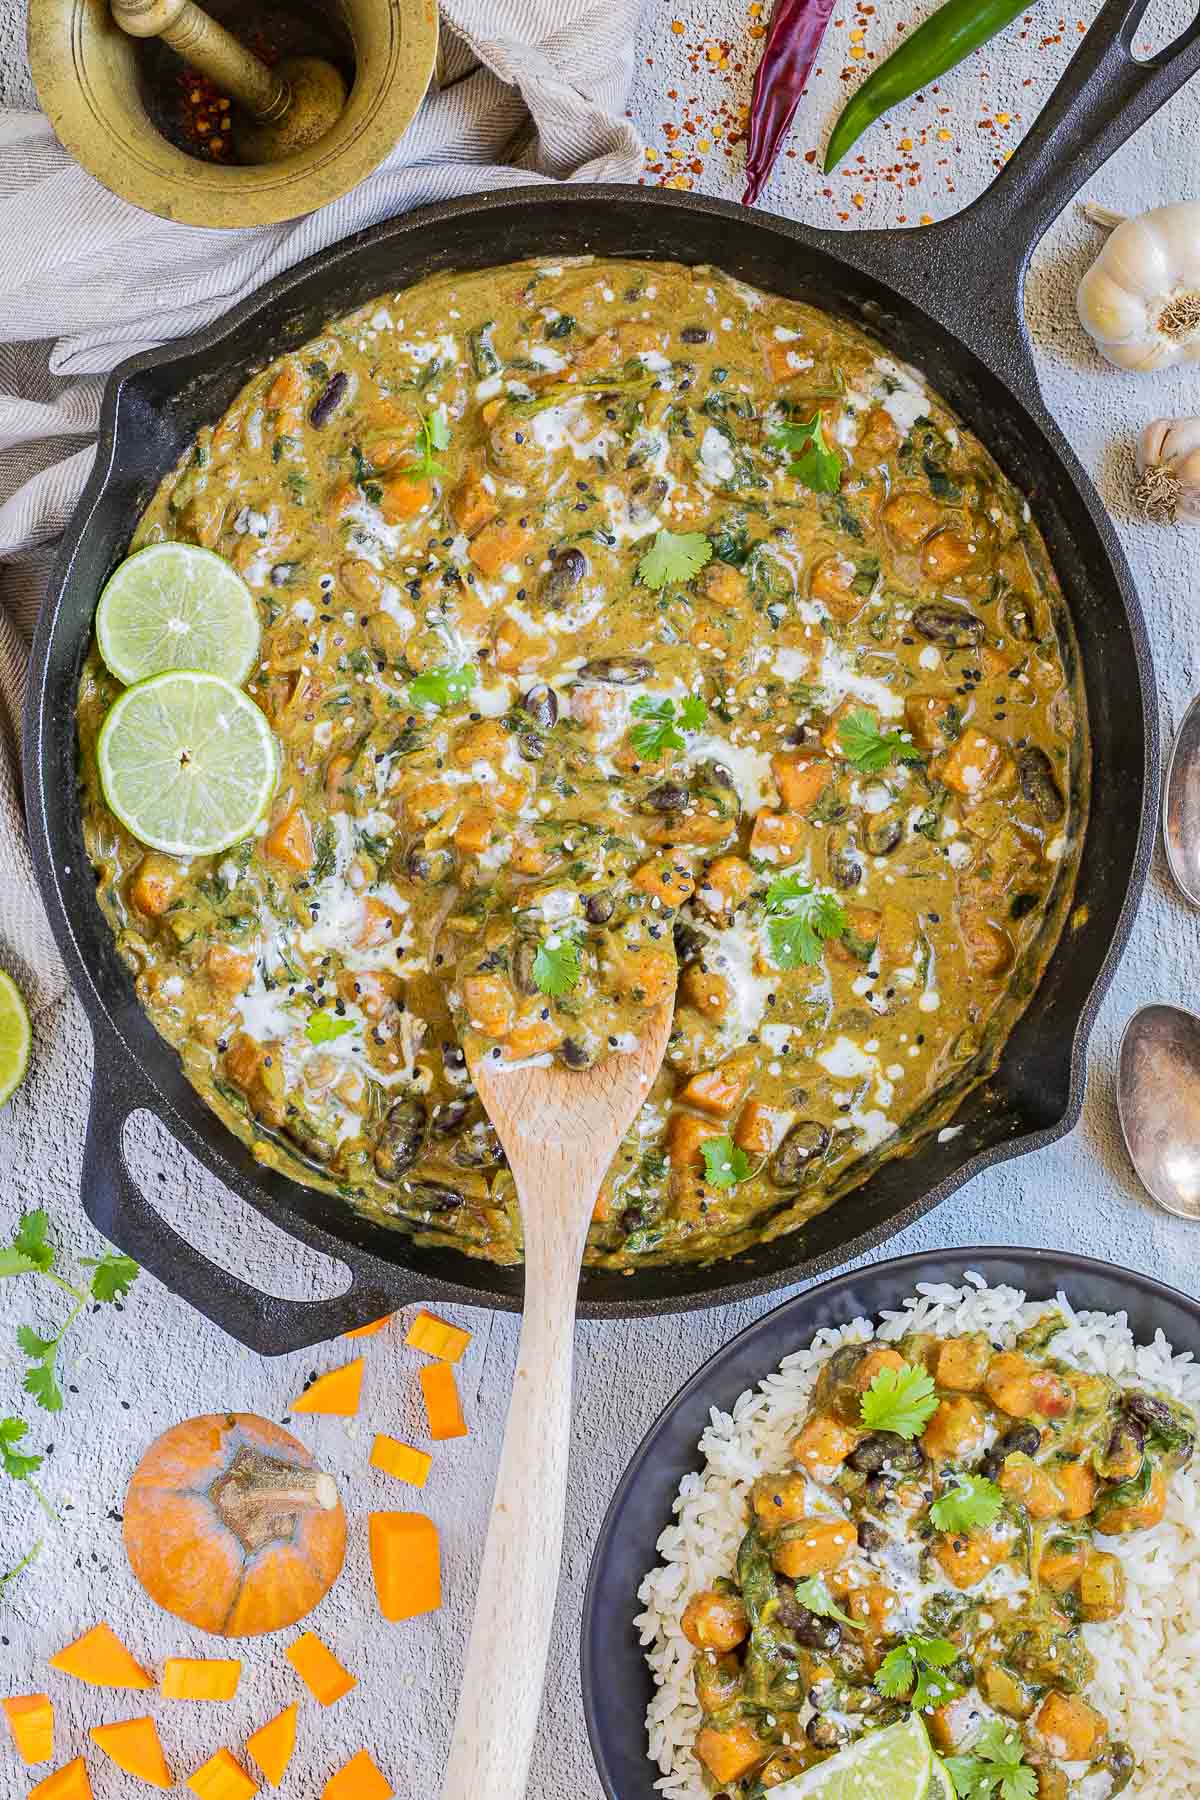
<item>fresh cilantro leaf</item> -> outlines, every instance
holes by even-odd
[[[879,773],[895,761],[910,763],[922,761],[921,753],[911,739],[897,731],[881,733],[877,721],[867,709],[859,709],[847,715],[838,725],[838,738],[844,753],[853,766],[864,773]]]
[[[63,1404],[63,1397],[49,1362],[36,1363],[27,1370],[23,1384],[24,1390],[47,1412],[59,1412]]]
[[[829,444],[825,436],[826,414],[820,410],[807,423],[789,423],[776,426],[769,437],[771,445],[795,458],[788,466],[787,472],[816,493],[836,494],[840,489],[844,462],[840,452]]]
[[[434,412],[423,415],[415,446],[416,460],[405,466],[399,473],[414,478],[428,478],[445,473],[443,465],[436,460],[436,452],[447,449],[450,442],[450,429],[443,409],[439,407]]]
[[[885,1367],[879,1370],[861,1398],[860,1407],[863,1425],[870,1431],[889,1431],[909,1442],[919,1436],[938,1407],[935,1385],[927,1370],[905,1363],[901,1368]]]
[[[305,1029],[305,1035],[314,1046],[334,1041],[357,1028],[354,1020],[339,1016],[328,1010],[322,1010],[311,1013]]]
[[[37,1209],[22,1216],[11,1245],[0,1249],[0,1277],[47,1271],[51,1268],[55,1255],[54,1247],[47,1241],[48,1217],[44,1210]]]
[[[969,1754],[946,1758],[946,1766],[960,1800],[1021,1800],[1034,1800],[1038,1792],[1037,1774],[1025,1761],[1023,1743],[1017,1731],[1005,1719],[995,1718],[988,1722]]]
[[[797,1581],[794,1588],[795,1598],[812,1613],[819,1617],[830,1618],[854,1630],[861,1630],[862,1626],[858,1624],[834,1602],[823,1579],[817,1575]]]
[[[24,1454],[15,1447],[27,1436],[28,1428],[24,1421],[15,1417],[0,1418],[0,1467],[11,1479],[26,1480],[38,1471],[44,1460],[43,1454]]]
[[[532,971],[534,983],[541,992],[555,999],[568,994],[577,986],[582,974],[578,945],[573,937],[563,935],[555,942],[547,942],[540,945],[534,960]]]
[[[708,1185],[720,1189],[730,1188],[747,1178],[751,1174],[752,1166],[744,1150],[734,1145],[728,1135],[703,1141],[701,1148],[705,1164],[705,1180]]]
[[[780,970],[821,962],[823,942],[842,936],[847,924],[845,910],[836,895],[796,876],[784,876],[772,883],[767,893],[768,935],[773,959]]]
[[[942,1672],[957,1659],[959,1652],[954,1644],[945,1639],[912,1636],[889,1652],[876,1672],[875,1685],[887,1698],[906,1699],[917,1712],[935,1709],[960,1696],[964,1690]]]
[[[931,1506],[930,1516],[933,1523],[940,1531],[959,1532],[988,1528],[1000,1513],[1003,1501],[1000,1487],[985,1477],[956,1472],[955,1479],[957,1485],[943,1493]]]
[[[686,748],[684,732],[698,730],[706,723],[708,715],[706,703],[695,696],[684,700],[678,712],[672,699],[640,696],[633,703],[631,711],[645,723],[634,726],[630,734],[632,744],[639,755],[649,760],[655,760],[666,751],[672,749],[681,751]]]
[[[41,1361],[54,1353],[57,1347],[57,1340],[43,1338],[26,1325],[22,1325],[17,1328],[16,1335],[19,1347],[28,1358],[34,1361]]]
[[[109,1251],[100,1259],[82,1258],[84,1265],[93,1269],[90,1292],[92,1298],[103,1304],[123,1299],[140,1272],[139,1267],[132,1259],[118,1252]]]
[[[668,583],[683,583],[695,576],[709,561],[713,554],[711,544],[702,532],[676,534],[666,530],[659,530],[650,549],[645,552],[639,562],[637,571],[639,582],[652,589],[660,589]]]
[[[411,705],[440,710],[463,702],[476,684],[477,671],[473,665],[460,666],[444,665],[414,677],[408,684],[408,697]]]

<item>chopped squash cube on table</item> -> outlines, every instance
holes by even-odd
[[[163,1753],[154,1720],[147,1715],[139,1718],[90,1728],[89,1736],[117,1767],[150,1785],[168,1791],[176,1784]]]
[[[369,1337],[381,1331],[391,1320],[395,1316],[392,1312],[378,1319],[356,1328],[351,1329],[342,1334],[346,1339],[355,1339]]]
[[[433,1363],[422,1368],[419,1372],[428,1417],[430,1436],[439,1441],[469,1435],[462,1410],[452,1365],[445,1363]]]
[[[202,1800],[251,1800],[259,1791],[257,1785],[226,1748],[222,1748],[187,1779],[186,1785]]]
[[[471,1340],[472,1334],[423,1310],[413,1321],[405,1337],[406,1345],[448,1363],[458,1363]]]
[[[395,1790],[381,1773],[368,1752],[362,1749],[330,1778],[322,1792],[322,1800],[393,1800]]]
[[[27,1766],[50,1760],[53,1753],[53,1737],[54,1715],[52,1702],[46,1693],[5,1698],[2,1703],[12,1737],[18,1752]]]
[[[314,1633],[306,1631],[285,1653],[297,1673],[313,1695],[324,1706],[330,1706],[357,1686],[357,1678],[348,1672]]]
[[[246,1749],[271,1785],[278,1786],[282,1780],[294,1751],[299,1703],[295,1702],[251,1735],[246,1742]]]
[[[95,1686],[150,1690],[156,1686],[154,1679],[134,1659],[107,1623],[101,1622],[48,1660],[50,1667]]]
[[[292,1404],[291,1411],[297,1413],[355,1416],[359,1409],[364,1361],[360,1358],[321,1376]]]
[[[195,1659],[176,1657],[165,1660],[162,1684],[163,1698],[183,1700],[224,1701],[232,1699],[237,1691],[242,1665],[237,1659]]]
[[[375,1437],[370,1460],[371,1466],[393,1477],[419,1488],[424,1486],[432,1463],[429,1453],[414,1448],[384,1433],[378,1433]]]
[[[80,1756],[45,1778],[29,1791],[27,1800],[95,1800],[84,1758]]]
[[[380,1611],[391,1623],[437,1610],[442,1604],[439,1537],[436,1525],[422,1513],[380,1512],[370,1514],[369,1527],[370,1553]]]

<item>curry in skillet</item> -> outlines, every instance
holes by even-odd
[[[261,613],[261,655],[247,686],[279,741],[282,775],[260,829],[223,855],[186,861],[143,849],[105,807],[93,746],[118,689],[94,648],[82,675],[79,716],[86,835],[103,906],[146,1008],[203,1096],[261,1160],[425,1235],[503,1262],[521,1254],[514,1186],[468,1077],[464,1045],[504,1062],[553,1057],[576,1069],[632,1045],[646,1012],[679,981],[675,1026],[662,1075],[604,1184],[588,1251],[593,1263],[712,1257],[797,1226],[869,1169],[948,1117],[960,1095],[991,1068],[1054,943],[1070,893],[1087,789],[1086,726],[1062,598],[1028,507],[984,450],[915,375],[846,323],[701,268],[588,260],[439,277],[376,301],[260,371],[162,484],[136,530],[133,548],[176,539],[210,547],[241,573]]]

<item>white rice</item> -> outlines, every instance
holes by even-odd
[[[988,1288],[980,1274],[966,1270],[963,1286],[923,1283],[898,1311],[884,1313],[878,1330],[865,1317],[817,1334],[809,1348],[794,1352],[726,1414],[714,1409],[699,1445],[704,1469],[684,1476],[673,1509],[677,1520],[657,1540],[662,1562],[645,1577],[638,1594],[646,1609],[635,1619],[657,1687],[646,1718],[650,1754],[662,1773],[655,1785],[668,1800],[709,1800],[711,1791],[690,1748],[701,1722],[690,1673],[694,1651],[681,1632],[681,1616],[691,1594],[732,1571],[748,1519],[750,1487],[758,1476],[786,1465],[790,1440],[807,1408],[819,1368],[843,1344],[896,1339],[915,1329],[945,1336],[984,1330],[999,1347],[1010,1347],[1018,1333],[1055,1305],[1069,1322],[1051,1344],[1051,1354],[1080,1368],[1171,1395],[1200,1415],[1200,1371],[1190,1353],[1176,1355],[1160,1331],[1150,1345],[1136,1345],[1125,1313],[1075,1312],[1061,1291],[1053,1301],[1028,1301],[1024,1293],[1009,1287]],[[1098,1670],[1088,1695],[1134,1752],[1139,1768],[1125,1793],[1143,1800],[1196,1800],[1200,1793],[1200,1742],[1196,1698],[1200,1690],[1200,1456],[1170,1482],[1167,1515],[1159,1527],[1103,1543],[1121,1557],[1127,1580],[1126,1606],[1119,1620],[1083,1627]]]

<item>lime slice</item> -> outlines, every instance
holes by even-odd
[[[245,682],[257,658],[260,636],[258,609],[250,590],[232,567],[215,553],[189,543],[167,542],[146,547],[123,562],[102,591],[96,617],[97,642],[106,665],[122,684],[130,685],[172,669],[200,670],[216,674],[238,686]]]
[[[0,971],[0,1106],[4,1105],[24,1078],[28,1064],[31,1040],[30,1022],[23,998],[15,984],[5,972]]]
[[[242,840],[264,816],[281,771],[278,747],[264,714],[241,690],[214,674],[191,671],[163,673],[128,689],[110,709],[99,736],[96,753],[106,802],[120,821],[144,844],[183,858],[211,854]]]
[[[921,1716],[912,1712],[906,1719],[876,1732],[870,1732],[826,1761],[771,1790],[771,1800],[926,1800],[934,1758]]]
[[[955,1787],[945,1764],[935,1755],[932,1760],[930,1783],[927,1793],[927,1800],[957,1800]]]

